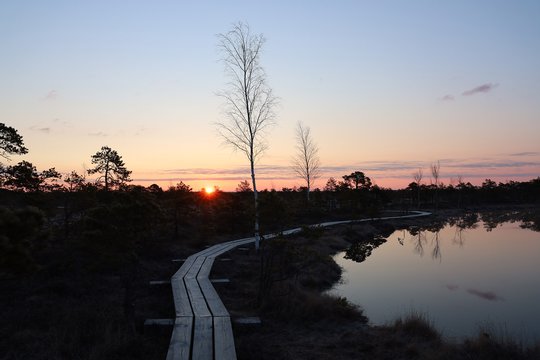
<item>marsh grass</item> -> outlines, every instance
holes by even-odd
[[[262,310],[265,315],[278,319],[303,323],[307,322],[330,321],[357,320],[366,321],[362,309],[358,306],[351,303],[345,298],[332,295],[317,293],[319,292],[303,289],[295,288],[286,296],[274,296],[266,302]]]
[[[432,321],[427,314],[413,310],[411,310],[408,314],[395,320],[391,328],[395,331],[409,337],[419,338],[430,341],[441,341],[441,335],[435,327]]]
[[[540,359],[540,343],[529,345],[525,344],[522,338],[516,336],[510,333],[505,326],[496,326],[491,323],[480,326],[478,333],[475,337],[466,339],[463,343],[463,351],[478,359]]]

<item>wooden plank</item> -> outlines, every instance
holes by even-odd
[[[213,320],[211,316],[206,317],[194,317],[194,331],[192,344],[193,348],[192,355],[192,359],[203,360],[213,360]]]
[[[216,252],[214,252],[213,256],[216,257],[220,255],[233,249],[239,245],[229,243],[225,243],[224,246],[219,249],[218,248]]]
[[[190,301],[185,284],[183,279],[172,279],[171,284],[176,315],[177,317],[182,316],[193,316],[193,314],[191,306]]]
[[[169,280],[159,280],[155,281],[149,281],[149,285],[153,286],[156,285],[168,285],[172,282]]]
[[[195,260],[193,264],[187,273],[184,277],[186,279],[191,279],[196,278],[197,275],[206,258],[205,256],[198,256]]]
[[[235,360],[236,356],[233,333],[231,324],[230,317],[226,316],[227,317],[214,317],[214,334],[215,360]]]
[[[212,266],[214,262],[214,258],[212,257],[207,257],[204,262],[200,269],[199,273],[197,274],[197,278],[208,277],[211,271]]]
[[[186,285],[186,288],[194,315],[195,317],[204,316],[211,316],[211,313],[207,305],[199,284],[195,278],[185,278],[184,281]]]
[[[201,254],[200,255],[208,257],[213,256],[213,257],[217,256],[222,253],[228,251],[227,249],[231,246],[230,245],[229,243],[224,243],[217,245],[210,249],[208,249]]]
[[[222,301],[214,288],[207,277],[203,279],[198,279],[199,284],[205,298],[210,311],[214,317],[217,316],[229,316],[228,312]]]
[[[230,283],[230,280],[227,278],[217,278],[213,279],[210,279],[211,283]]]
[[[144,326],[171,326],[175,324],[175,319],[146,319],[144,323]]]
[[[190,356],[191,339],[193,324],[193,317],[180,317],[176,318],[167,355],[166,360],[188,360]]]
[[[259,325],[262,323],[260,318],[258,317],[243,317],[241,318],[236,318],[233,320],[235,324],[244,325]]]
[[[180,279],[184,277],[190,269],[195,261],[197,257],[197,256],[192,255],[184,262],[177,272],[173,275],[173,279],[175,278]]]

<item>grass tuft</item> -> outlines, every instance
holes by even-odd
[[[412,311],[409,314],[396,320],[393,325],[394,330],[405,334],[411,337],[421,338],[425,340],[434,341],[441,341],[441,335],[434,326],[432,321],[426,314]]]
[[[285,296],[273,296],[271,301],[266,302],[263,310],[266,315],[289,321],[309,322],[336,320],[342,320],[346,319],[367,321],[363,314],[363,310],[359,307],[349,302],[346,298],[327,294],[320,294],[316,291],[304,290],[294,288]]]
[[[463,351],[467,354],[477,359],[540,359],[540,343],[530,347],[525,346],[522,341],[509,334],[506,328],[497,328],[493,326],[484,326],[480,328],[477,336],[473,338],[465,340],[463,344]]]

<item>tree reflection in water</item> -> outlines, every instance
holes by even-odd
[[[381,236],[375,236],[370,240],[364,241],[360,241],[352,245],[346,250],[345,259],[349,259],[358,262],[362,262],[366,260],[371,254],[374,249],[378,247],[385,242],[386,242],[386,238]]]
[[[424,253],[424,245],[427,241],[425,235],[421,229],[418,227],[414,226],[409,228],[409,232],[411,236],[411,239],[414,245],[414,251],[422,257]]]
[[[456,216],[448,217],[444,220],[438,219],[427,225],[411,226],[402,230],[404,234],[396,239],[403,246],[409,232],[411,242],[415,253],[422,257],[425,252],[425,247],[428,242],[428,233],[434,234],[431,240],[431,255],[434,260],[442,261],[442,254],[440,232],[445,226],[455,226],[456,230],[452,242],[460,246],[464,246],[465,242],[464,232],[469,229],[474,229],[478,227],[478,224],[481,220],[486,231],[490,231],[505,222],[521,222],[520,227],[530,229],[536,231],[540,231],[540,214],[539,210],[533,209],[522,211],[498,211],[478,213],[476,212],[470,212],[460,216]],[[357,241],[346,250],[345,258],[357,262],[363,262],[374,252],[372,251],[388,240],[383,236],[375,236],[369,240]]]

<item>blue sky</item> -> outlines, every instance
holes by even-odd
[[[443,182],[462,174],[467,181],[478,182],[485,178],[526,180],[540,175],[540,69],[540,2],[534,1],[339,1],[335,2],[291,1],[257,2],[233,1],[16,1],[0,3],[0,103],[0,121],[18,129],[31,152],[24,157],[39,167],[83,171],[90,166],[90,156],[105,144],[119,151],[135,178],[166,185],[188,178],[196,188],[213,184],[229,190],[249,176],[243,156],[222,145],[214,124],[222,118],[219,98],[214,94],[225,87],[226,79],[219,59],[216,34],[227,32],[235,21],[248,22],[255,33],[263,33],[267,40],[261,60],[271,86],[280,100],[276,126],[268,135],[269,149],[259,164],[265,187],[302,185],[289,168],[294,145],[294,126],[300,120],[312,129],[325,170],[317,186],[323,186],[327,178],[361,170],[382,186],[405,186],[412,180],[411,173],[420,166],[427,175],[429,164],[440,159]]]

